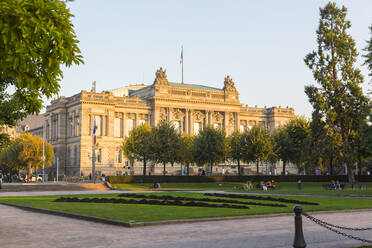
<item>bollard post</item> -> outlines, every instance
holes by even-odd
[[[304,248],[306,247],[306,243],[304,239],[303,233],[302,222],[302,215],[301,217],[302,211],[302,207],[298,205],[294,207],[295,217],[295,233],[293,245],[294,248]]]

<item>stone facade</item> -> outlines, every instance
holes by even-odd
[[[60,97],[49,105],[45,114],[45,137],[54,147],[56,156],[59,162],[59,175],[65,174],[69,176],[88,175],[92,170],[92,161],[93,127],[95,119],[97,125],[96,162],[96,172],[105,174],[140,173],[142,164],[137,162],[131,171],[127,171],[130,165],[129,161],[123,156],[120,150],[123,140],[128,134],[130,130],[143,123],[155,126],[161,120],[171,121],[179,131],[195,135],[207,125],[224,128],[227,134],[231,134],[235,130],[243,131],[255,125],[262,125],[270,130],[286,123],[290,118],[294,117],[294,109],[277,107],[263,108],[244,106],[239,100],[239,94],[231,78],[227,75],[222,89],[199,85],[168,82],[166,71],[161,68],[156,72],[156,77],[152,85],[136,85],[100,93],[83,91],[71,97]],[[161,168],[151,164],[150,171],[154,173],[161,173]],[[55,163],[50,171],[56,171]]]

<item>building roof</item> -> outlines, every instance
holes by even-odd
[[[169,82],[170,86],[176,87],[189,88],[197,89],[210,90],[214,90],[223,91],[222,89],[211,87],[203,85],[193,84],[187,84],[177,83]]]
[[[17,126],[17,132],[25,132],[24,128],[27,124],[28,129],[30,130],[43,126],[43,125],[45,121],[45,117],[42,115],[27,115],[22,121],[21,120]]]

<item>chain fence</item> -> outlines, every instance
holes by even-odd
[[[360,241],[367,243],[371,243],[372,245],[372,240],[369,240],[355,236],[342,232],[336,229],[355,231],[365,231],[372,230],[372,228],[357,228],[345,227],[328,223],[322,220],[316,218],[306,213],[302,213],[303,217],[304,216],[315,223],[331,231],[348,238]]]

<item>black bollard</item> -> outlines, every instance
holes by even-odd
[[[304,239],[303,233],[302,222],[302,215],[301,217],[302,211],[302,207],[298,205],[294,207],[295,217],[295,233],[293,245],[294,248],[304,248],[306,247],[306,243]]]

